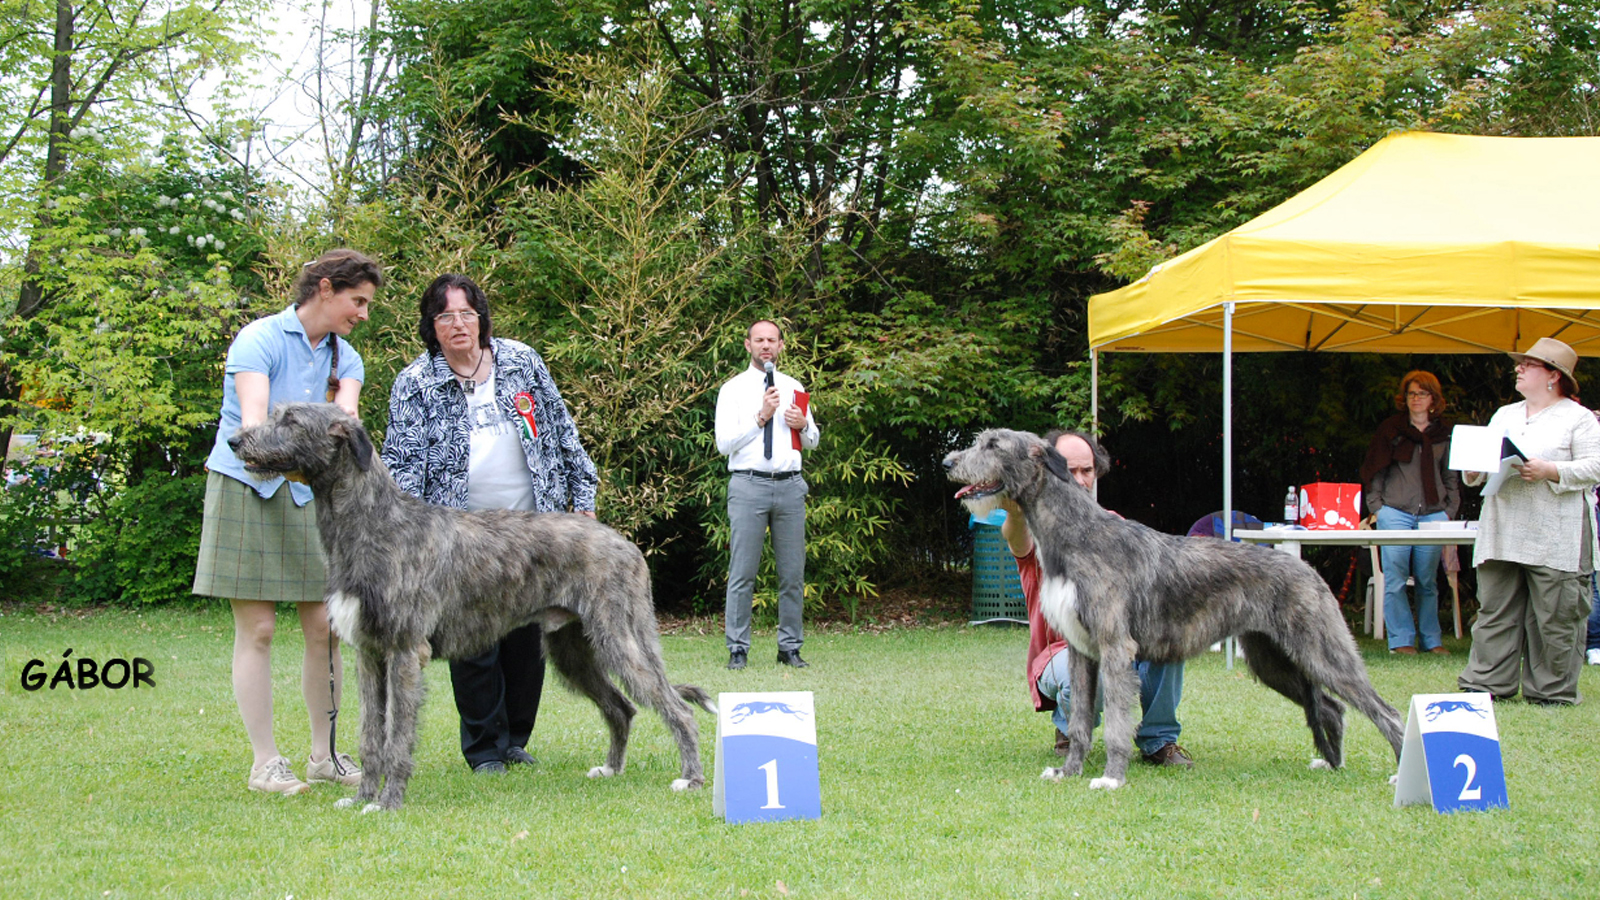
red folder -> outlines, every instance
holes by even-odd
[[[794,404],[803,416],[807,414],[809,403],[809,392],[799,391],[794,392]],[[801,432],[791,429],[791,436],[792,448],[797,451],[802,449],[801,444]]]

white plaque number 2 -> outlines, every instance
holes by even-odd
[[[1429,802],[1439,814],[1509,807],[1499,735],[1491,695],[1480,692],[1412,695],[1395,790],[1395,807]],[[775,755],[763,752],[757,759]]]
[[[1455,759],[1452,766],[1462,766],[1466,768],[1467,776],[1461,792],[1458,799],[1463,801],[1474,800],[1480,800],[1482,796],[1482,787],[1472,787],[1473,783],[1476,779],[1477,769],[1476,761],[1469,754],[1460,754]]]
[[[767,763],[756,768],[766,772],[766,783],[767,803],[760,808],[765,809],[783,809],[784,807],[779,801],[777,759],[773,759]]]

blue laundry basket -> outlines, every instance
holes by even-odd
[[[971,518],[970,524],[973,531],[973,571],[972,624],[1003,622],[1027,624],[1027,610],[1015,560],[1000,531],[1006,512],[998,509],[983,519]]]

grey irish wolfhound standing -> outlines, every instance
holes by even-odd
[[[699,687],[670,684],[664,672],[648,573],[640,550],[613,530],[583,515],[500,510],[468,512],[423,503],[402,491],[391,479],[360,422],[331,404],[292,403],[279,406],[264,424],[240,430],[228,443],[251,472],[282,475],[309,484],[315,492],[317,520],[327,560],[329,618],[336,633],[359,650],[362,780],[354,801],[367,801],[364,811],[400,808],[412,770],[418,715],[423,695],[422,669],[431,657],[454,658],[478,654],[515,628],[535,621],[542,625],[546,655],[569,686],[597,704],[611,735],[605,763],[589,771],[590,778],[622,772],[634,708],[606,675],[613,672],[634,698],[658,711],[678,744],[682,770],[673,790],[701,787],[704,781],[691,702],[714,712],[709,696]]]
[[[1173,662],[1196,656],[1224,637],[1238,636],[1248,664],[1260,681],[1302,707],[1320,758],[1312,767],[1342,765],[1343,705],[1323,688],[1342,697],[1371,719],[1399,757],[1403,734],[1399,715],[1372,688],[1353,640],[1325,583],[1307,564],[1287,554],[1213,539],[1174,537],[1109,514],[1071,477],[1063,457],[1034,434],[992,429],[979,435],[970,448],[949,454],[944,461],[951,480],[967,485],[956,495],[977,513],[988,513],[1004,494],[1019,506],[1034,537],[1042,573],[1039,604],[1046,621],[1072,645],[1069,750],[1063,767],[1044,771],[1045,779],[1080,775],[1092,738],[1097,691],[1103,690],[1107,762],[1103,777],[1091,780],[1090,788],[1117,788],[1124,783],[1136,723],[1130,708],[1139,697],[1134,661]]]

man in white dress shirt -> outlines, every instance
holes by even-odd
[[[801,657],[805,550],[805,498],[809,489],[801,473],[801,452],[794,443],[807,450],[816,448],[821,434],[809,410],[796,403],[796,393],[804,394],[803,385],[774,369],[784,344],[778,325],[763,319],[750,326],[744,343],[751,365],[721,386],[716,409],[715,435],[719,452],[729,458],[730,477],[727,504],[731,532],[730,565],[726,597],[725,629],[730,669],[744,669],[750,647],[752,598],[766,536],[770,530],[779,585],[778,610],[778,663],[800,668],[808,665]]]

